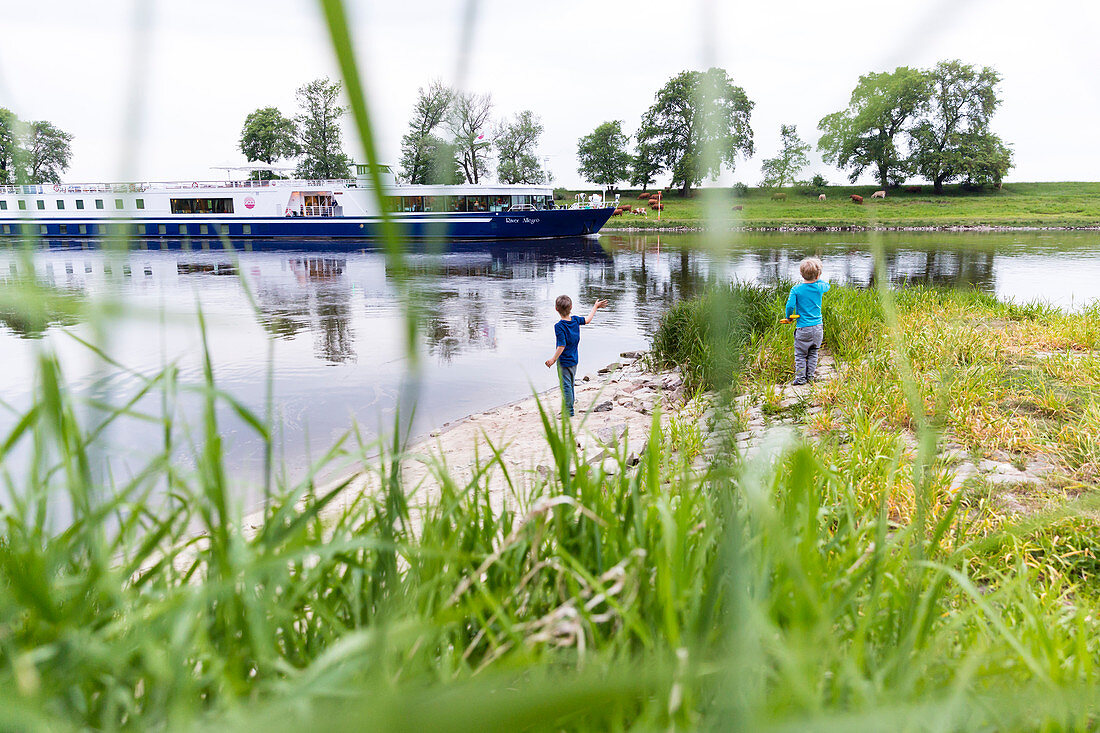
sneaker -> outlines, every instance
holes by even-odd
[[[803,386],[807,384],[808,383],[804,380],[796,380],[791,383],[791,386]]]

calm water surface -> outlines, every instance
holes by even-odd
[[[0,349],[6,374],[0,382],[0,430],[5,434],[34,399],[34,354],[47,343],[59,353],[67,379],[78,396],[128,400],[140,386],[134,374],[153,375],[170,362],[179,366],[181,384],[199,384],[202,378],[202,342],[196,316],[201,305],[218,386],[263,415],[270,353],[282,459],[289,474],[300,474],[310,455],[316,456],[356,422],[367,439],[392,424],[399,387],[411,374],[404,343],[403,313],[393,276],[382,253],[366,244],[347,248],[315,243],[293,247],[252,244],[251,251],[225,252],[218,244],[186,250],[149,243],[150,249],[111,254],[79,244],[38,249],[33,256],[38,277],[54,286],[96,299],[115,296],[126,309],[100,332],[83,322],[54,322],[40,332],[0,312]],[[583,315],[597,297],[612,302],[582,334],[580,374],[592,372],[628,349],[644,348],[662,312],[676,301],[699,292],[711,277],[770,283],[797,277],[797,261],[811,253],[823,257],[826,278],[866,286],[875,282],[868,234],[730,234],[720,254],[703,246],[701,235],[612,235],[591,239],[426,247],[418,244],[409,257],[411,287],[419,299],[419,390],[412,430],[419,434],[466,415],[554,386],[556,376],[542,364],[553,352],[553,299],[562,292],[571,295]],[[1072,309],[1100,297],[1100,233],[1036,232],[1003,234],[896,233],[883,236],[889,282],[974,287],[1016,300],[1042,299]],[[101,451],[116,472],[136,469],[146,448],[158,442],[158,429],[138,420],[121,420],[105,436]],[[234,413],[221,414],[229,460],[239,480],[256,482],[264,459],[260,443]],[[74,336],[102,344],[131,374],[96,359]],[[16,252],[0,249],[0,282],[10,280],[18,269]],[[200,398],[184,391],[177,409],[194,421]],[[159,397],[139,404],[159,414]]]

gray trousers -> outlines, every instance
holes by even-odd
[[[815,376],[819,350],[823,340],[823,324],[814,326],[800,327],[794,329],[794,383],[812,382]]]

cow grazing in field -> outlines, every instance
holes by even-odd
[[[744,207],[740,204],[736,205],[732,207],[734,211],[742,211]]]
[[[863,197],[853,193],[850,197],[853,203],[859,204],[863,204]]]
[[[617,208],[613,212],[612,216],[621,216],[623,213],[623,209]]]
[[[787,197],[786,193],[782,192],[776,192],[771,195],[772,200],[781,201],[785,201]]]
[[[650,198],[651,194],[647,192],[642,192],[644,193],[639,194],[638,199],[641,200],[645,200]]]
[[[823,194],[819,194],[818,198],[819,202],[823,202],[827,200],[826,194],[822,193]]]
[[[663,203],[655,202],[650,204],[650,209],[657,211],[663,211],[664,206]]]
[[[880,190],[876,191],[872,194],[872,198],[878,198],[885,199],[886,195],[886,190]]]
[[[905,188],[906,192],[911,193],[919,193],[922,191],[922,187],[918,185],[912,185]]]

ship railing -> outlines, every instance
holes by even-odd
[[[356,187],[355,179],[276,179],[270,180],[168,181],[164,182],[100,183],[33,184],[23,185],[0,185],[0,194],[29,195],[37,195],[53,193],[123,193],[130,192],[139,193],[155,190],[218,189],[259,189],[277,185],[304,188]]]
[[[304,206],[302,209],[305,217],[330,217],[334,215],[335,206]]]

